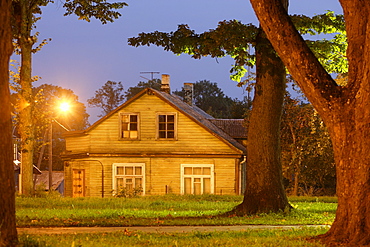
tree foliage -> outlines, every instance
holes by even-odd
[[[89,114],[87,114],[85,105],[79,101],[78,97],[74,93],[71,89],[66,89],[59,86],[48,84],[42,84],[34,89],[34,95],[41,95],[37,97],[42,99],[41,104],[38,104],[38,113],[44,112],[44,115],[42,117],[36,116],[39,118],[38,123],[42,119],[47,119],[50,124],[50,119],[54,118],[63,123],[67,126],[69,130],[83,130],[89,125],[88,120]],[[70,105],[70,110],[67,112],[61,112],[59,108],[61,103],[66,102]]]
[[[335,172],[333,151],[329,134],[321,119],[310,103],[303,102],[298,99],[292,99],[288,93],[284,101],[284,109],[282,119],[282,129],[281,133],[283,173],[290,182],[288,190],[293,195],[331,195],[335,194]]]
[[[121,82],[107,81],[101,88],[96,91],[94,97],[91,98],[87,100],[89,107],[97,107],[102,109],[102,114],[98,116],[101,117],[107,114],[116,108],[124,102],[125,98],[126,97],[122,94],[124,89]]]
[[[69,130],[80,130],[84,129],[89,125],[88,120],[89,115],[87,114],[85,105],[78,101],[78,97],[74,94],[72,90],[49,84],[43,84],[33,89],[33,96],[36,100],[35,105],[33,122],[34,120],[35,135],[33,164],[42,165],[38,167],[45,171],[47,164],[47,158],[41,151],[43,146],[48,145],[49,141],[46,139],[49,128],[51,122],[57,121],[58,123],[53,123],[53,152],[55,156],[53,159],[53,169],[58,170],[63,170],[63,162],[60,157],[60,154],[65,151],[65,142],[62,136],[67,130],[61,127],[60,124],[67,128]],[[13,84],[12,88],[14,92],[12,95],[14,123],[15,130],[19,130],[19,111],[20,107],[19,102],[20,88],[17,84]],[[71,107],[70,111],[64,113],[60,111],[59,107],[62,102],[67,102]],[[42,157],[41,164],[37,164],[41,154]],[[13,80],[18,75],[13,73]]]
[[[42,170],[45,170],[48,164],[47,163],[48,158],[43,158],[40,164],[36,163],[41,155],[47,157],[40,152],[43,145],[49,144],[45,139],[46,133],[51,122],[53,122],[53,166],[53,170],[63,170],[63,162],[60,156],[65,150],[65,141],[62,135],[67,131],[65,128],[69,130],[83,130],[89,125],[88,120],[89,115],[87,114],[85,105],[78,101],[78,97],[74,94],[72,90],[49,84],[43,84],[34,89],[34,94],[39,95],[40,103],[36,105],[35,109],[36,123],[36,137],[38,141],[35,144],[35,148],[34,163],[39,165]],[[66,102],[70,105],[70,110],[67,112],[61,112],[59,108],[61,103]],[[65,127],[66,128],[61,127],[60,124]]]
[[[233,119],[240,119],[244,117],[246,112],[250,107],[251,102],[246,99],[241,100],[233,99],[225,95],[221,88],[218,87],[216,83],[211,82],[207,80],[201,80],[193,84],[193,102],[196,106],[200,108],[212,116],[216,118]],[[181,91],[176,91],[173,93],[182,97],[184,96],[184,89]]]
[[[159,79],[151,79],[153,80],[149,80],[146,82],[141,81],[136,85],[138,86],[131,87],[125,92],[125,96],[127,100],[131,99],[133,97],[142,90],[146,88],[152,88],[158,90],[160,90],[161,86],[161,80]]]
[[[84,20],[90,22],[92,17],[98,19],[103,25],[109,22],[113,22],[116,18],[117,20],[121,15],[117,10],[129,5],[123,2],[115,2],[111,3],[104,0],[93,0],[89,1],[83,0],[66,0],[63,6],[66,9],[65,16],[69,15],[74,14],[78,16],[80,20]]]
[[[256,39],[258,32],[258,28],[252,24],[244,24],[236,20],[226,20],[218,23],[217,28],[198,34],[187,25],[185,24],[178,25],[178,30],[166,33],[157,31],[149,33],[141,33],[136,37],[128,38],[128,44],[135,47],[155,45],[163,47],[165,51],[170,51],[176,54],[190,54],[194,59],[199,59],[205,56],[215,57],[213,58],[229,56],[236,60],[230,71],[232,80],[240,81],[247,71],[245,67],[253,67],[255,64],[255,56],[253,47],[256,45]],[[335,34],[332,39],[325,39],[307,40],[306,42],[321,62],[327,67],[328,71],[341,73],[345,72],[348,66],[345,51],[347,46],[343,19],[343,15],[335,15],[332,11],[325,14],[319,15],[312,17],[301,15],[293,15],[292,20],[299,31],[303,34],[313,35],[326,34]]]

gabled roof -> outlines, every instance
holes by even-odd
[[[205,129],[216,137],[223,141],[233,148],[245,153],[246,149],[243,145],[239,143],[233,138],[220,128],[211,121],[215,120],[212,116],[208,114],[198,107],[194,105],[190,105],[184,102],[179,96],[170,94],[163,92],[150,88],[146,88],[140,92],[132,98],[96,122],[84,131],[71,131],[64,134],[65,137],[74,136],[80,136],[86,134],[108,118],[145,94],[155,95],[187,116],[197,123]]]

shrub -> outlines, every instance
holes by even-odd
[[[122,198],[130,198],[137,197],[141,195],[143,191],[143,188],[141,187],[131,188],[123,187],[119,189],[115,195],[115,197]]]

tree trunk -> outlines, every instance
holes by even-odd
[[[349,243],[354,246],[370,245],[370,144],[370,111],[370,88],[367,86],[359,95],[354,104],[348,106],[344,105],[343,109],[335,113],[338,118],[330,129],[331,138],[333,143],[336,166],[338,206],[335,220],[329,232],[321,237],[325,242],[340,242]]]
[[[295,132],[294,134],[294,129],[292,125],[293,124],[289,124],[289,129],[291,133],[292,137],[292,141],[293,143],[290,151],[293,157],[292,158],[289,164],[289,167],[294,167],[294,173],[293,171],[294,181],[294,185],[292,195],[297,196],[298,196],[299,179],[300,173],[300,158],[297,166],[297,140]]]
[[[271,42],[290,72],[305,94],[322,118],[327,126],[332,140],[336,165],[338,206],[335,220],[328,233],[320,237],[325,242],[331,244],[341,243],[352,246],[370,245],[370,137],[370,53],[370,2],[361,0],[340,0],[345,16],[348,45],[347,56],[349,64],[348,82],[346,86],[339,86],[323,68],[309,49],[292,24],[286,12],[278,0],[250,0],[263,28]]]
[[[299,172],[296,170],[294,173],[294,186],[292,195],[297,196],[298,196],[299,180]]]
[[[31,10],[27,6],[28,1],[20,1],[21,21],[20,25],[19,42],[21,49],[21,59],[20,80],[21,90],[20,94],[19,131],[21,139],[21,150],[22,154],[21,159],[21,193],[27,196],[33,194],[33,160],[35,136],[35,129],[33,121],[33,115],[34,101],[32,91],[32,52],[33,40],[31,36],[32,14]]]
[[[286,79],[285,66],[276,54],[262,30],[261,30],[257,37],[256,44],[256,69],[257,75],[253,105],[249,121],[248,134],[247,157],[246,189],[243,202],[233,211],[238,215],[275,212],[282,211],[290,207],[287,199],[282,181],[282,168],[280,156],[280,123],[286,84]]]
[[[11,41],[12,41],[12,34],[10,22],[10,12],[11,0],[0,0],[0,98],[2,102],[0,109],[0,190],[0,246],[16,246],[17,242],[17,236],[15,214],[15,194],[14,171],[12,149],[12,126],[10,100],[9,83],[9,59],[13,49]]]

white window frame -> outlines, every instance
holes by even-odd
[[[156,115],[156,139],[159,140],[177,140],[177,125],[178,117],[177,112],[157,112]],[[159,116],[161,115],[173,115],[174,117],[174,137],[172,138],[160,138],[159,131]]]
[[[122,112],[119,115],[119,139],[122,140],[140,140],[140,115],[139,113],[131,112],[126,113]],[[122,127],[122,120],[123,116],[130,116],[132,115],[136,115],[137,117],[137,138],[125,137],[123,137],[123,131],[124,131]],[[130,121],[129,124],[128,126],[130,126]],[[129,129],[128,131],[130,131]]]
[[[129,178],[141,177],[142,179],[142,188],[143,190],[142,195],[145,195],[145,163],[113,163],[112,168],[112,186],[113,194],[115,194],[117,190],[117,183],[116,178],[126,178],[131,177]],[[142,173],[140,176],[136,175],[117,175],[117,167],[141,167]]]
[[[214,164],[181,164],[181,169],[180,174],[181,172],[180,191],[180,192],[183,196],[185,193],[185,181],[184,183],[185,178],[192,178],[192,182],[191,186],[192,194],[194,194],[194,178],[201,178],[201,194],[204,194],[203,182],[203,178],[210,178],[210,193],[214,195],[214,181],[215,177],[214,168]],[[190,167],[195,168],[193,167],[200,168],[198,167],[205,168],[210,168],[210,175],[185,175],[184,172],[186,167]]]

